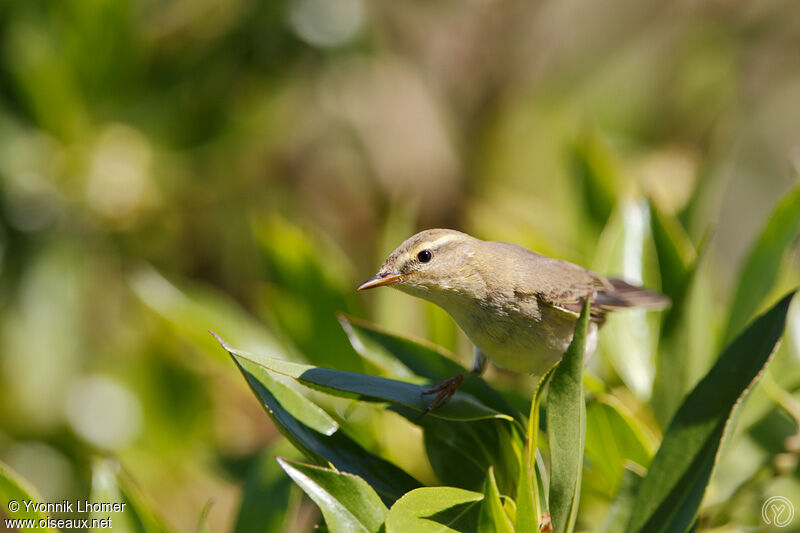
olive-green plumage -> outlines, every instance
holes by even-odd
[[[513,371],[540,374],[560,359],[570,342],[583,299],[590,299],[592,314],[587,355],[595,350],[598,330],[606,313],[615,309],[634,307],[658,309],[668,306],[668,299],[662,295],[630,285],[620,280],[608,279],[569,262],[547,257],[510,243],[479,240],[464,233],[447,229],[432,229],[418,233],[401,244],[387,259],[376,276],[358,288],[363,289],[389,284],[402,291],[435,303],[450,314],[479,350],[499,366]]]

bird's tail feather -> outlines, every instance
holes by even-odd
[[[610,301],[607,303],[608,307],[636,307],[654,310],[660,310],[670,306],[670,299],[665,295],[640,287],[632,285],[620,279],[610,278],[608,280],[614,290],[608,295],[619,302]]]

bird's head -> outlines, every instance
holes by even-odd
[[[358,291],[386,285],[390,285],[402,291],[431,300],[436,300],[438,295],[463,292],[468,289],[475,275],[473,265],[476,250],[481,241],[461,232],[447,229],[429,229],[416,234],[405,241],[390,254],[376,275],[359,286]]]

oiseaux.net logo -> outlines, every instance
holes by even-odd
[[[15,515],[21,514],[27,518],[10,517],[3,520],[4,530],[17,531],[32,529],[54,529],[58,530],[73,529],[109,529],[113,528],[112,514],[125,512],[126,502],[91,502],[84,500],[73,501],[65,500],[58,502],[38,502],[31,500],[9,500],[5,506],[8,514]],[[51,513],[76,513],[95,515],[109,513],[104,517],[91,516],[87,518],[59,518],[47,516]],[[38,515],[37,519],[28,517],[32,515]]]

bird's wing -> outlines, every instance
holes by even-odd
[[[577,317],[581,310],[582,302],[587,299],[594,302],[600,293],[610,292],[614,289],[608,281],[588,270],[567,261],[547,257],[510,243],[490,243],[498,258],[502,256],[505,263],[504,272],[510,273],[508,277],[504,276],[499,281],[502,285],[513,287],[513,298],[535,298],[539,303],[568,314],[572,317]],[[596,321],[602,321],[602,311],[592,303],[592,318]]]
[[[591,304],[590,311],[590,319],[601,324],[605,319],[605,313],[610,310],[609,305],[620,304],[613,296],[612,288],[606,279],[578,266],[561,260],[563,264],[555,266],[561,274],[558,282],[541,287],[537,293],[537,297],[541,303],[570,314],[577,317],[580,313],[585,300],[589,300]]]
[[[606,279],[591,273],[600,280],[601,284],[591,293],[581,286],[577,287],[573,294],[578,296],[578,300],[570,299],[555,300],[546,296],[540,299],[550,306],[578,315],[581,310],[584,300],[588,297],[591,303],[591,319],[599,324],[603,324],[607,313],[616,310],[635,307],[653,310],[665,309],[670,303],[669,298],[659,293],[629,284],[622,280],[612,278]]]
[[[604,322],[606,313],[622,308],[639,307],[649,309],[662,309],[669,305],[669,299],[663,295],[627,283],[618,279],[608,279],[589,270],[564,260],[550,258],[513,245],[502,246],[503,252],[511,255],[517,272],[516,293],[527,293],[535,297],[540,303],[577,317],[581,310],[584,301],[588,299],[591,303],[591,319],[600,324]]]

